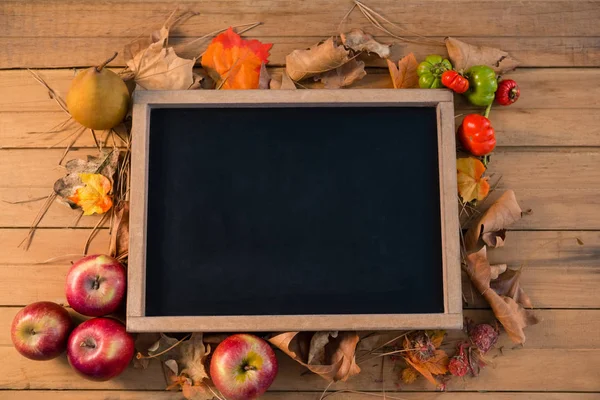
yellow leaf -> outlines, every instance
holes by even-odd
[[[109,194],[112,188],[111,181],[102,174],[80,173],[79,177],[84,184],[84,186],[77,189],[73,195],[69,197],[71,201],[83,209],[85,215],[91,215],[95,213],[100,214],[104,213],[112,207],[112,200]]]
[[[418,63],[413,53],[410,53],[398,62],[398,66],[397,68],[393,61],[387,60],[388,67],[393,84],[395,89],[408,88],[418,88],[418,77],[417,73]]]
[[[418,377],[418,373],[415,369],[411,367],[407,367],[402,370],[402,375],[401,373],[402,381],[406,384],[410,384],[414,382]]]
[[[476,158],[472,157],[467,158],[461,158],[457,160],[457,171],[458,191],[464,203],[474,200],[483,200],[488,195],[490,187],[487,177],[481,178],[486,169],[482,162]]]

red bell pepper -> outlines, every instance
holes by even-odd
[[[457,93],[463,93],[467,91],[469,87],[469,83],[468,79],[459,74],[458,72],[453,70],[448,70],[450,71],[445,71],[442,75],[441,80],[442,84]]]
[[[488,117],[478,114],[469,114],[464,119],[457,132],[458,138],[461,143],[463,148],[475,156],[484,156],[492,152],[496,145],[495,132]]]
[[[520,90],[518,84],[513,80],[507,79],[509,80],[503,80],[498,83],[498,88],[495,96],[498,104],[506,106],[511,104],[517,101],[520,95]]]

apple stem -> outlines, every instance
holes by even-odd
[[[114,55],[95,68],[97,72],[101,72],[101,71],[105,66],[116,58],[118,54],[118,52],[115,52]]]
[[[97,347],[96,346],[94,342],[92,340],[86,339],[80,343],[80,347],[93,348]]]
[[[92,285],[92,289],[97,291],[100,285],[100,276],[96,276],[94,281]]]

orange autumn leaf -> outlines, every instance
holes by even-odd
[[[83,209],[85,215],[91,215],[95,213],[100,214],[104,213],[112,207],[112,199],[109,195],[112,188],[111,181],[102,174],[84,173],[80,173],[79,176],[84,185],[84,186],[78,188],[73,195],[69,197],[71,201]]]
[[[269,51],[272,46],[270,43],[264,44],[257,40],[244,40],[230,27],[227,31],[222,33],[215,37],[202,57],[201,63],[209,72],[218,84],[221,89],[257,89],[259,86],[259,81],[261,65],[268,63]]]
[[[489,194],[490,186],[487,177],[482,177],[483,173],[485,172],[486,168],[480,160],[473,157],[461,158],[457,159],[457,171],[458,191],[460,196],[465,203],[475,200],[482,200]]]
[[[398,66],[396,67],[395,63],[388,59],[387,62],[394,88],[398,89],[405,88],[418,88],[418,77],[417,73],[418,63],[413,53],[410,53],[398,62]]]
[[[433,375],[443,375],[447,373],[448,369],[449,358],[445,351],[437,348],[442,344],[445,333],[444,331],[428,331],[423,333],[418,332],[410,336],[405,337],[403,345],[405,351],[403,357],[409,367],[421,374],[431,383],[439,387],[442,385]],[[405,369],[402,374],[402,378],[405,383],[411,380],[410,372]]]

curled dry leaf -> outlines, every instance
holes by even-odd
[[[462,158],[457,159],[457,174],[458,192],[464,203],[476,200],[482,201],[488,195],[490,188],[487,177],[482,177],[482,176],[486,169],[482,162],[479,159],[472,157]]]
[[[178,57],[173,48],[168,46],[168,41],[170,30],[173,26],[171,22],[175,14],[174,12],[165,23],[162,28],[152,33],[149,38],[141,38],[127,44],[123,51],[124,56],[129,72],[126,76],[134,79],[138,88],[149,90],[185,90],[199,87],[201,76],[193,73],[193,69],[196,59],[186,59]],[[182,16],[176,20],[182,20]]]
[[[376,53],[382,58],[388,58],[390,55],[390,46],[379,43],[371,35],[364,32],[360,29],[355,28],[348,32],[340,35],[343,45],[357,52],[361,52],[365,51],[371,53]]]
[[[497,265],[491,265],[491,280],[497,279],[498,278],[500,274],[504,273],[507,269],[507,265],[505,264],[501,264]]]
[[[257,40],[243,40],[231,27],[227,30],[214,38],[202,57],[201,63],[203,67],[207,69],[210,76],[218,83],[218,88],[225,89],[258,89],[260,84],[261,64],[268,64],[269,51],[273,45],[269,43],[264,44]]]
[[[519,304],[526,308],[532,308],[533,306],[529,297],[520,286],[521,269],[507,269],[495,278],[494,277],[494,273],[492,272],[491,288],[501,296],[506,296],[512,298]]]
[[[350,377],[359,373],[360,369],[356,363],[355,357],[356,347],[360,337],[354,332],[287,332],[276,335],[269,339],[272,344],[299,363],[330,382],[345,381]]]
[[[114,225],[113,225],[110,239],[109,252],[110,256],[120,259],[128,255],[129,237],[129,202],[126,201],[119,204],[115,209]]]
[[[270,87],[271,77],[266,67],[266,63],[262,63],[260,68],[259,79],[259,83],[258,88],[261,89],[269,89]]]
[[[466,258],[467,266],[467,273],[476,289],[486,300],[490,305],[496,317],[502,325],[513,342],[523,344],[526,339],[523,329],[527,326],[536,324],[540,321],[535,315],[532,310],[527,310],[514,298],[507,295],[501,295],[491,289],[491,267],[487,259],[486,247],[484,247],[476,253],[469,254]],[[516,283],[512,282],[510,286],[514,289],[514,295],[522,301],[530,304],[529,300],[520,290]],[[519,275],[508,279],[513,279],[518,282]],[[501,279],[503,274],[498,278]]]
[[[326,89],[336,89],[350,85],[354,82],[366,76],[365,65],[363,61],[358,61],[355,59],[351,59],[343,65],[337,68],[315,76],[314,79],[316,81],[320,79]]]
[[[349,61],[349,51],[335,42],[332,36],[322,43],[317,44],[309,49],[303,50],[295,50],[286,57],[286,70],[290,78],[294,81],[298,81],[338,68]]]
[[[271,79],[270,85],[270,89],[279,90],[296,90],[297,88],[295,82],[290,78],[285,70],[284,70],[282,74],[280,79],[275,78]]]
[[[398,62],[398,66],[393,62],[387,59],[387,63],[394,88],[398,89],[405,88],[419,88],[418,80],[419,78],[417,74],[418,63],[413,53],[409,53]]]
[[[493,248],[503,246],[505,238],[506,228],[519,220],[522,216],[522,211],[517,202],[515,194],[513,190],[507,190],[481,217],[467,232],[464,237],[465,247],[468,252],[478,250],[483,244],[487,244],[488,246]]]
[[[451,37],[446,37],[445,42],[451,62],[455,69],[459,71],[464,70],[477,65],[486,65],[494,69],[497,74],[501,74],[515,69],[520,64],[506,52],[496,48],[471,45]]]

